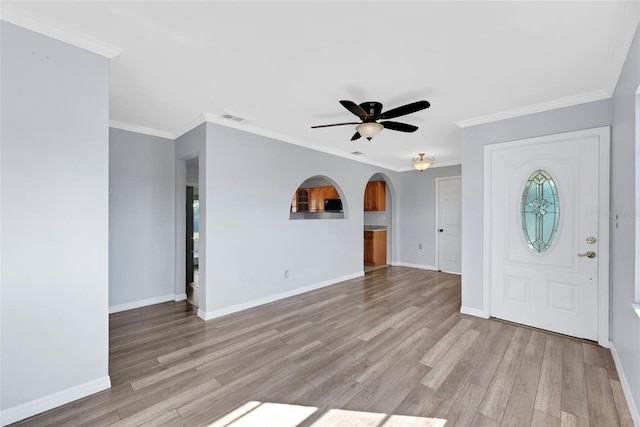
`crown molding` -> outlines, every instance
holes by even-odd
[[[5,5],[0,11],[0,20],[5,21],[69,44],[94,53],[112,60],[121,53],[122,49],[104,42],[69,31],[60,29],[44,22],[7,9]]]
[[[461,160],[457,159],[457,160],[446,161],[442,162],[436,160],[435,159],[433,164],[426,170],[443,167],[454,166],[461,165]],[[395,171],[401,172],[418,171],[410,165],[405,168],[399,169]]]
[[[600,100],[611,98],[612,94],[602,90],[592,92],[570,97],[563,98],[552,101],[514,109],[475,118],[468,119],[454,122],[458,127],[462,128],[499,121],[502,120],[543,112]]]
[[[141,126],[131,124],[112,120],[109,120],[109,127],[153,136],[170,139],[176,139],[173,133]]]
[[[256,126],[250,123],[242,122],[235,122],[224,118],[215,114],[203,112],[183,127],[181,131],[175,133],[176,139],[205,122],[208,122],[258,135],[277,140],[332,155],[367,164],[396,172],[400,172],[402,170],[387,164],[367,160],[352,154],[330,149],[312,144],[306,141]]]
[[[617,30],[616,38],[613,43],[609,48],[612,58],[603,65],[608,66],[608,78],[606,84],[607,88],[613,95],[627,58],[640,21],[640,2],[636,1],[624,2],[624,9],[620,15]]]

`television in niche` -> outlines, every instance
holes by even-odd
[[[336,198],[332,199],[325,199],[324,202],[324,211],[327,212],[343,212],[343,208],[341,200],[342,199]]]

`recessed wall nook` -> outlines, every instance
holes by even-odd
[[[293,220],[306,219],[342,219],[346,218],[346,200],[342,195],[344,194],[340,187],[329,178],[324,176],[313,176],[302,182],[296,189],[291,201],[289,213],[289,219]]]

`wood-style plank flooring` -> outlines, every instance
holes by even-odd
[[[280,427],[317,426],[633,426],[610,352],[591,343],[494,320],[486,320],[460,314],[460,277],[452,275],[402,267],[390,267],[371,272],[360,278],[207,322],[196,317],[192,306],[185,302],[167,303],[110,315],[110,365],[113,388],[18,423],[22,426],[275,426]]]

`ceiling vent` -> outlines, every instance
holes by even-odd
[[[223,118],[237,122],[242,122],[246,120],[247,119],[237,116],[227,113],[226,113],[222,115]]]

